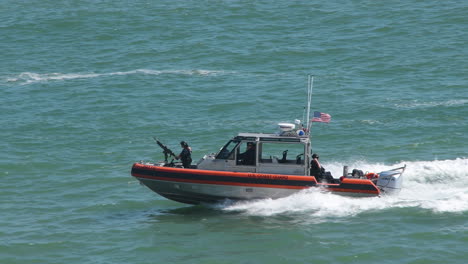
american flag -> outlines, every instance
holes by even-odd
[[[320,122],[329,123],[331,119],[331,116],[329,114],[316,111],[315,110],[313,117],[312,122]]]

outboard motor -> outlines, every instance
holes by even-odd
[[[394,194],[400,192],[402,187],[403,179],[402,175],[406,167],[406,165],[403,167],[387,171],[384,171],[379,173],[379,177],[376,185],[381,189],[382,193],[389,194]]]

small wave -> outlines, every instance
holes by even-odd
[[[8,82],[20,82],[24,84],[34,83],[38,82],[42,82],[58,80],[65,80],[85,78],[93,78],[98,77],[103,75],[101,74],[69,74],[53,73],[41,74],[35,73],[25,72],[20,74],[16,77],[10,78],[7,79]]]
[[[229,204],[221,209],[228,211],[239,211],[247,215],[266,216],[301,213],[307,215],[309,219],[314,219],[319,222],[328,221],[330,217],[337,218],[352,217],[361,213],[398,208],[420,208],[429,210],[435,213],[449,212],[454,213],[462,213],[468,211],[468,158],[459,158],[454,160],[406,162],[407,168],[404,175],[404,187],[400,194],[395,196],[386,196],[370,198],[354,198],[323,192],[319,189],[310,189],[285,198],[274,200],[270,199]],[[405,165],[403,163],[391,165],[377,164],[370,164],[363,161],[359,161],[348,165],[352,168],[361,168],[370,171],[381,171]],[[323,164],[326,168],[331,170],[334,175],[340,175],[343,165],[336,163],[331,164]]]
[[[383,123],[377,120],[358,120],[358,122],[359,122],[366,125],[379,125]]]
[[[224,74],[229,72],[224,71],[208,70],[202,70],[198,69],[194,70],[162,70],[140,69],[135,70],[127,71],[104,73],[37,73],[27,72],[21,73],[16,76],[7,78],[6,81],[10,83],[19,83],[23,85],[41,82],[56,81],[63,81],[77,79],[97,78],[102,77],[111,76],[132,75],[136,74],[159,75],[169,74],[180,75],[190,75],[213,76]]]
[[[396,104],[395,105],[396,108],[401,109],[407,109],[428,108],[444,106],[446,107],[449,106],[459,106],[463,105],[468,104],[468,99],[454,99],[450,100],[437,102],[426,102],[414,101],[406,103]]]

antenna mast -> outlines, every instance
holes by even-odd
[[[313,81],[314,77],[312,75],[308,75],[308,83],[307,96],[308,94],[307,103],[307,135],[310,135],[310,124],[311,126],[310,117],[310,112],[312,93]]]

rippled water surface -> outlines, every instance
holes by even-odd
[[[0,4],[0,90],[0,150],[0,263],[362,263],[464,263],[468,256],[468,147],[468,47],[468,4],[464,1],[411,1],[395,2],[361,1],[322,2],[316,1],[135,1],[7,1]],[[312,110],[332,114],[331,124],[313,124],[313,150],[321,155],[323,165],[335,175],[339,175],[344,164],[370,171],[379,171],[407,164],[404,189],[399,196],[363,199],[348,198],[309,190],[283,199],[221,204],[209,206],[189,206],[162,198],[139,184],[130,174],[131,163],[141,160],[161,160],[163,156],[151,137],[156,136],[177,152],[179,140],[189,141],[195,162],[205,154],[217,151],[228,139],[240,132],[273,132],[277,123],[303,119],[308,74],[314,74]]]

